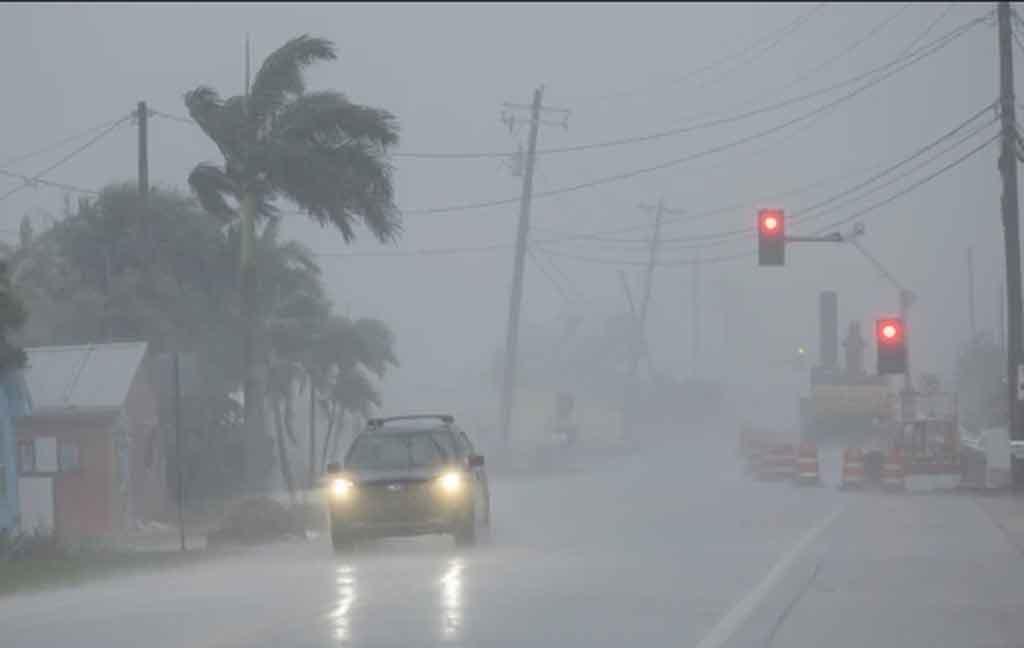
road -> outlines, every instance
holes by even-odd
[[[1024,640],[1024,559],[1010,536],[993,523],[1004,513],[964,496],[850,494],[833,489],[754,483],[740,473],[731,432],[726,438],[690,438],[587,472],[535,480],[494,481],[495,531],[490,546],[457,552],[446,537],[387,541],[338,558],[332,555],[325,539],[265,547],[175,571],[141,573],[79,587],[0,600],[0,644],[27,648],[58,646],[94,647],[415,646],[723,646],[1020,646]]]

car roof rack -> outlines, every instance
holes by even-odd
[[[385,423],[398,421],[430,419],[439,420],[445,424],[450,425],[454,423],[454,417],[450,414],[424,414],[420,415],[410,415],[379,418],[369,418],[366,425],[371,428],[379,428]]]

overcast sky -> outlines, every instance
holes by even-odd
[[[385,108],[396,115],[403,132],[399,153],[516,151],[527,131],[509,132],[500,119],[503,102],[529,103],[535,86],[545,84],[544,105],[571,110],[567,127],[542,126],[540,148],[554,148],[643,135],[742,112],[818,90],[890,62],[913,46],[919,49],[991,9],[993,3],[969,4],[810,4],[202,4],[8,4],[0,7],[0,35],[6,86],[0,122],[0,169],[33,176],[88,139],[11,165],[4,162],[129,113],[141,99],[156,111],[184,116],[183,93],[206,83],[228,96],[242,91],[245,32],[251,33],[256,62],[291,37],[306,32],[336,41],[339,59],[311,69],[310,87],[340,89],[355,101]],[[534,255],[572,301],[565,299],[528,256],[523,326],[555,326],[574,309],[592,318],[626,308],[617,272],[626,268],[634,295],[640,295],[641,267],[617,263],[643,263],[652,216],[636,206],[663,198],[670,207],[688,211],[665,226],[664,262],[753,253],[755,241],[743,235],[697,250],[693,238],[752,227],[757,206],[779,206],[795,219],[803,209],[855,186],[931,142],[997,98],[996,32],[990,21],[975,26],[949,45],[815,118],[660,171],[534,201],[532,238],[543,241],[559,235],[638,228],[609,236],[625,242],[591,240],[537,244]],[[521,183],[499,159],[438,160],[397,157],[395,161],[399,206],[407,211],[404,236],[394,248],[383,248],[366,235],[348,248],[337,234],[293,217],[284,231],[320,252],[329,293],[341,312],[383,318],[395,329],[403,366],[387,384],[390,403],[416,405],[483,374],[494,350],[503,344],[518,205],[419,215],[414,210],[518,197]],[[968,337],[965,250],[975,247],[978,327],[995,332],[1003,259],[995,147],[989,147],[935,180],[859,218],[868,229],[862,243],[920,298],[911,315],[914,368],[950,374],[956,346]],[[896,291],[849,245],[791,245],[785,268],[758,268],[753,256],[701,266],[702,342],[697,368],[707,376],[735,372],[771,382],[802,381],[783,365],[800,344],[817,356],[817,294],[826,289],[839,290],[841,330],[855,318],[869,335],[874,317],[896,311]],[[728,144],[808,114],[858,86],[852,85],[730,124],[633,144],[539,157],[535,189],[544,191],[643,169]],[[682,377],[690,371],[692,266],[662,266],[655,274],[649,331],[661,368]],[[152,183],[182,188],[191,165],[216,158],[216,149],[194,126],[156,116],[149,127]],[[136,177],[135,129],[129,123],[44,177],[88,189]],[[790,233],[807,233],[872,206],[960,157],[996,133],[993,125],[921,169],[874,192],[851,194]],[[19,191],[0,203],[2,235],[12,239],[24,213],[40,209],[60,213],[62,191],[41,187]],[[504,246],[446,256],[350,256],[345,254]],[[19,182],[0,177],[0,193]],[[802,16],[781,38],[772,36]],[[964,132],[994,117],[990,111]]]

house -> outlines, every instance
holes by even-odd
[[[20,513],[16,461],[16,444],[14,418],[28,413],[27,395],[22,374],[18,372],[10,372],[0,380],[0,533],[12,531],[17,525],[20,519]]]
[[[156,402],[147,371],[147,343],[140,342],[72,346],[27,348],[28,363],[24,375],[32,410],[16,420],[18,466],[22,527],[28,530],[39,527],[52,529],[63,540],[113,538],[136,522],[164,517],[168,503],[163,451],[160,441]]]

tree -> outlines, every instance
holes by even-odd
[[[15,293],[10,280],[8,264],[0,261],[0,373],[23,368],[26,362],[26,356],[24,350],[11,342],[9,338],[10,334],[23,326],[27,316],[24,304]]]
[[[382,242],[393,240],[400,233],[400,222],[394,202],[388,151],[399,140],[396,120],[386,111],[352,103],[341,93],[330,91],[306,93],[305,70],[311,63],[336,59],[335,46],[328,40],[302,35],[287,42],[265,59],[245,95],[222,99],[214,89],[203,85],[186,94],[185,103],[191,116],[224,156],[222,166],[202,162],[189,174],[188,182],[206,210],[226,223],[238,223],[241,235],[239,266],[241,302],[245,419],[250,432],[263,426],[254,343],[258,332],[253,281],[253,251],[257,225],[281,216],[273,201],[280,197],[289,200],[321,225],[333,225],[347,242],[354,238],[354,222],[361,221]]]
[[[320,470],[323,470],[332,447],[336,448],[345,414],[368,416],[372,408],[380,406],[380,398],[371,377],[383,378],[389,367],[399,366],[394,347],[394,335],[386,325],[377,319],[363,318],[354,322],[344,317],[336,316],[327,320],[317,338],[316,352],[311,356],[307,371],[319,396],[319,403],[327,421],[322,453]]]

